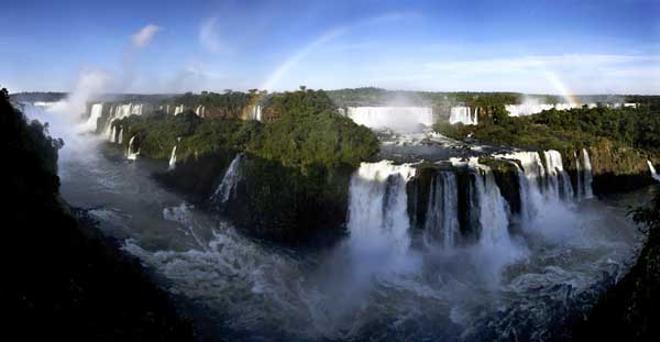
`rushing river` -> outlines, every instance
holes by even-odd
[[[602,200],[585,200],[572,205],[544,208],[536,229],[511,239],[505,247],[415,248],[401,245],[402,239],[408,239],[405,220],[400,220],[401,199],[390,198],[393,213],[382,218],[390,229],[385,233],[367,227],[378,212],[351,213],[352,218],[364,218],[362,225],[357,219],[348,224],[351,236],[330,250],[301,253],[247,238],[222,219],[199,211],[178,196],[160,187],[150,174],[167,170],[168,162],[128,161],[124,152],[91,134],[71,129],[70,122],[59,123],[53,115],[35,110],[29,115],[51,121],[51,134],[62,137],[66,144],[59,164],[63,198],[73,206],[90,209],[104,233],[122,241],[124,250],[136,256],[152,270],[159,285],[174,294],[181,305],[196,320],[204,338],[270,339],[473,340],[522,337],[540,339],[571,312],[588,308],[606,283],[622,276],[635,255],[642,237],[625,215],[628,205],[636,205],[645,194],[629,194]],[[352,182],[351,209],[357,211],[362,196],[373,196],[380,191],[376,186],[359,192],[365,185]],[[368,198],[364,210],[370,208]]]

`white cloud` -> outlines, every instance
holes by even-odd
[[[209,51],[214,53],[218,53],[223,51],[223,47],[218,33],[218,17],[212,17],[203,21],[200,27],[198,38],[200,43],[203,47]]]
[[[158,26],[153,24],[149,24],[141,29],[139,31],[132,35],[132,42],[135,47],[140,48],[145,46],[149,44],[157,32],[161,30],[162,28]]]

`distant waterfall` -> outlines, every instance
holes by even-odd
[[[421,126],[433,126],[433,110],[429,107],[348,107],[346,115],[356,123],[374,129],[384,129],[388,128],[393,130],[406,132],[415,131]]]
[[[139,155],[139,150],[136,149],[134,145],[135,139],[136,136],[132,136],[130,140],[129,139],[129,144],[127,150],[127,159],[132,160],[136,160],[138,155]]]
[[[652,177],[657,181],[660,182],[660,175],[658,175],[654,166],[651,162],[652,161],[647,160],[648,167]]]
[[[142,115],[144,112],[144,104],[139,104],[130,103],[126,104],[114,104],[110,105],[108,112],[107,117],[104,121],[102,126],[101,126],[103,130],[98,131],[103,131],[108,140],[112,142],[117,142],[116,135],[113,139],[112,127],[114,121],[133,115]],[[103,104],[99,104],[101,105],[99,111],[102,111]],[[92,111],[94,110],[94,106],[92,106]]]
[[[82,130],[89,132],[95,132],[97,129],[98,120],[101,118],[103,110],[103,103],[96,103],[91,106],[90,110],[90,114],[88,119],[84,125]]]
[[[177,105],[174,110],[174,115],[177,115],[184,112],[185,108],[184,105]]]
[[[205,117],[205,106],[201,105],[198,105],[195,110],[195,114],[200,117]]]
[[[252,120],[262,121],[262,109],[261,105],[257,104],[255,104],[250,108],[249,119]]]
[[[211,197],[211,201],[212,200],[216,202],[224,203],[229,200],[231,195],[241,178],[240,168],[240,164],[244,156],[241,152],[235,156],[235,157],[230,164],[225,173],[222,180]]]
[[[445,171],[441,171],[434,177],[429,194],[429,199],[425,225],[424,228],[426,236],[432,241],[440,241],[445,248],[450,248],[456,245],[460,231],[458,217],[458,193],[456,177],[453,172]]]
[[[120,127],[119,130],[118,139],[117,137],[117,142],[118,144],[122,144],[123,142],[123,127]]]
[[[168,168],[170,170],[174,170],[176,166],[176,153],[177,145],[173,145],[175,146],[173,147],[169,161]]]
[[[457,106],[455,107],[451,107],[450,112],[449,123],[454,124],[461,123],[467,125],[478,125],[478,107],[473,114],[470,107],[464,106]]]
[[[401,253],[407,250],[410,241],[408,231],[410,225],[407,209],[406,182],[415,175],[415,169],[408,165],[395,165],[389,161],[382,161],[377,163],[362,163],[360,167],[351,177],[349,196],[349,217],[348,226],[350,233],[350,244],[357,249],[369,251],[376,253],[394,250]]]

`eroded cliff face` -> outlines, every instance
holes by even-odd
[[[167,187],[185,195],[193,202],[206,208],[220,213],[249,235],[287,244],[306,245],[324,244],[335,240],[343,234],[348,204],[348,192],[350,179],[353,169],[349,167],[339,168],[312,167],[303,172],[296,168],[286,167],[277,162],[230,150],[223,150],[216,153],[186,160],[177,164],[175,169],[155,176]]]
[[[609,193],[634,190],[654,183],[649,171],[647,162],[651,157],[645,155],[634,149],[627,147],[618,146],[606,139],[603,139],[595,145],[588,148],[591,158],[593,177],[593,190],[596,195],[605,195]]]

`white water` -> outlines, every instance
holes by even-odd
[[[129,144],[127,150],[127,155],[126,155],[128,160],[136,160],[139,154],[139,150],[136,150],[134,146],[134,142],[135,136],[132,136],[129,141]]]
[[[347,107],[347,116],[358,124],[366,126],[373,129],[390,129],[400,132],[409,132],[418,131],[420,127],[433,125],[433,113],[431,107]]]
[[[120,126],[119,131],[118,137],[116,142],[119,144],[122,144],[123,142],[123,132],[124,130],[122,126],[121,128]]]
[[[587,199],[593,198],[593,193],[592,184],[593,180],[592,171],[592,167],[589,155],[586,149],[582,148],[583,168],[583,187],[584,197]]]
[[[201,105],[198,105],[195,110],[195,114],[200,117],[205,117],[205,107]]]
[[[442,171],[435,176],[429,194],[429,198],[425,226],[425,234],[431,242],[440,242],[446,249],[455,247],[459,238],[458,203],[458,193],[456,177],[453,172]]]
[[[353,176],[350,183],[348,228],[350,233],[350,245],[355,247],[356,251],[370,251],[376,253],[386,249],[394,253],[403,253],[407,251],[410,240],[408,235],[409,223],[407,208],[406,182],[415,175],[415,169],[408,165],[395,165],[389,161],[382,161],[377,163],[363,163]]]
[[[654,166],[651,162],[647,160],[648,167],[652,177],[657,181],[660,182],[660,175],[658,175]]]
[[[461,123],[465,125],[478,125],[478,107],[473,114],[470,107],[464,106],[457,106],[455,107],[451,107],[450,112],[449,123],[454,124]]]
[[[229,200],[236,186],[241,179],[240,164],[244,156],[241,152],[234,157],[234,158],[227,169],[220,183],[211,197],[212,200],[216,201],[220,200],[220,203],[224,203]]]
[[[88,120],[82,126],[82,130],[89,132],[95,132],[97,129],[97,124],[102,115],[103,109],[103,103],[93,103],[90,108],[90,114]]]
[[[177,105],[174,110],[174,115],[177,115],[184,112],[185,108],[184,105]]]
[[[176,153],[177,145],[175,145],[172,150],[168,165],[168,169],[170,170],[174,170],[176,166]]]
[[[252,120],[262,121],[262,109],[261,105],[257,104],[254,105],[250,107],[249,118],[247,119]]]
[[[404,184],[416,171],[386,163],[374,163],[354,175],[358,188],[349,190],[368,200],[351,204],[351,208],[381,207],[380,216],[381,230],[352,223],[349,239],[329,253],[300,254],[246,238],[225,223],[217,223],[157,186],[149,176],[148,160],[138,164],[103,158],[97,151],[84,151],[78,164],[65,163],[60,172],[74,172],[76,177],[63,177],[63,197],[73,205],[99,207],[91,212],[101,221],[101,229],[111,233],[120,230],[126,234],[124,248],[156,271],[159,284],[182,300],[202,305],[204,309],[195,313],[211,321],[206,327],[214,338],[266,340],[457,340],[477,340],[482,327],[494,327],[509,338],[528,339],[523,326],[530,326],[536,336],[542,336],[551,320],[563,312],[554,310],[600,281],[605,273],[617,275],[632,248],[626,233],[637,231],[616,215],[610,206],[580,208],[579,215],[546,215],[546,224],[538,228],[570,232],[550,245],[541,240],[528,245],[539,246],[513,261],[502,239],[483,238],[497,243],[479,243],[473,246],[434,250],[421,255],[411,248],[409,233],[393,224],[406,221]],[[481,173],[477,192],[496,196],[481,205],[496,218],[506,204],[496,195],[490,178]],[[479,214],[480,224],[499,232],[498,219],[491,220],[489,215]],[[518,241],[509,238],[514,256],[521,256]],[[361,237],[353,232],[370,231],[384,236]],[[67,137],[66,147],[79,147]],[[378,214],[375,209],[358,215]],[[52,132],[57,132],[60,126],[51,124]],[[358,220],[369,226],[370,220]],[[489,324],[477,326],[481,320]]]
[[[549,188],[548,196],[553,200],[566,199],[572,198],[574,194],[569,176],[563,167],[561,154],[557,151],[553,150],[544,151],[544,153],[547,169],[546,171]]]

